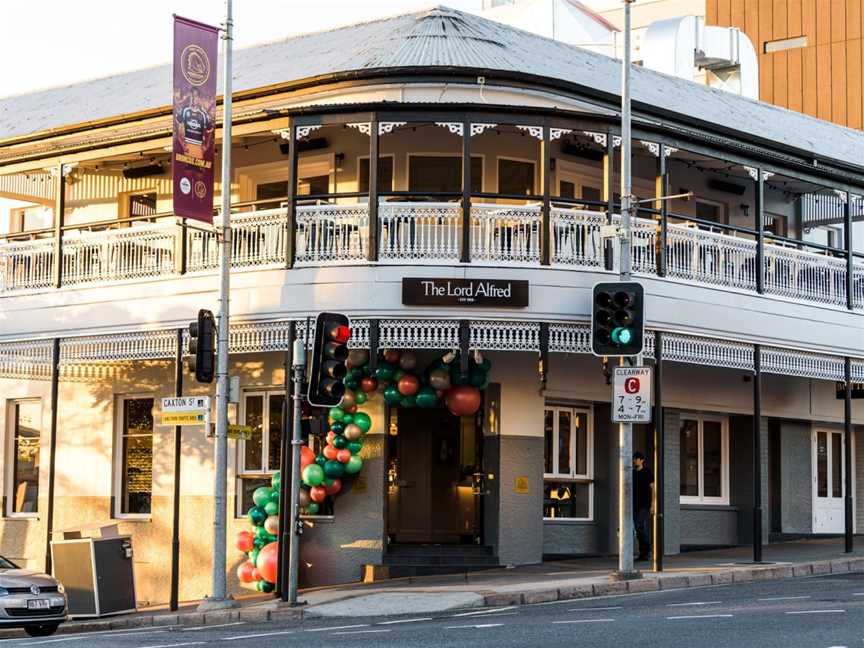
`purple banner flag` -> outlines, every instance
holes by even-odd
[[[212,223],[215,144],[216,69],[217,63],[218,28],[174,15],[173,97],[173,147],[172,160],[174,213],[180,216]]]

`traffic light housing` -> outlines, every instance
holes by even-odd
[[[342,381],[347,373],[348,348],[347,343],[350,338],[350,323],[348,317],[342,314],[325,312],[319,314],[317,318],[309,378],[308,400],[311,405],[322,407],[333,407],[339,404],[345,392],[345,387]]]
[[[644,290],[641,284],[634,282],[610,282],[596,284],[593,289],[592,302],[591,341],[592,353],[597,356],[635,356],[643,352],[644,326]]]
[[[215,375],[215,357],[216,343],[215,320],[211,311],[202,308],[198,313],[197,320],[189,324],[189,352],[190,356],[188,360],[189,371],[195,375],[196,380],[200,383],[212,383]]]

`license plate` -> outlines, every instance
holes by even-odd
[[[28,609],[34,609],[38,610],[47,609],[50,607],[50,602],[46,599],[32,599],[27,601],[27,605]]]

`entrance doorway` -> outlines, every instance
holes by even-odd
[[[482,543],[480,499],[473,484],[482,472],[482,435],[478,428],[475,416],[457,417],[444,408],[426,409],[393,408],[390,412],[388,443],[388,533],[391,543],[476,544]]]
[[[813,430],[813,533],[836,534],[843,533],[845,529],[844,496],[845,463],[844,432],[835,430]]]

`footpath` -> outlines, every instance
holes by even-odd
[[[196,612],[197,602],[185,603],[178,612],[153,608],[130,614],[94,620],[73,620],[62,625],[58,632],[64,634],[156,626],[216,625],[238,621],[296,623],[312,618],[431,614],[460,609],[538,604],[553,601],[730,584],[740,582],[806,577],[834,574],[860,573],[864,583],[864,538],[857,537],[859,548],[851,554],[844,554],[842,539],[806,540],[765,545],[762,563],[752,564],[752,549],[748,547],[686,553],[665,558],[663,572],[652,571],[650,563],[636,563],[644,578],[628,581],[611,581],[608,576],[617,566],[615,558],[594,558],[557,561],[509,569],[505,568],[447,576],[396,579],[367,584],[351,584],[300,591],[302,606],[290,607],[271,597],[254,596],[240,599],[237,608],[204,613]],[[0,639],[22,636],[21,630],[1,630]]]

